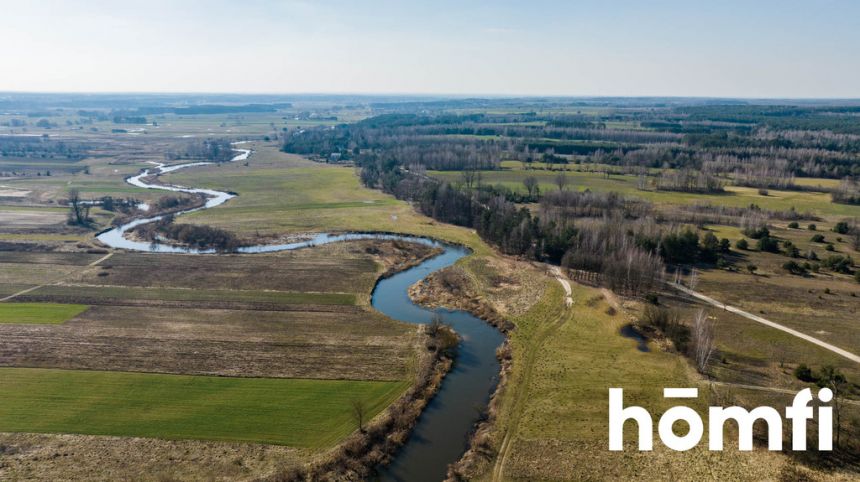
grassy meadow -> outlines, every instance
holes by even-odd
[[[827,217],[852,216],[860,216],[860,207],[833,203],[829,193],[812,191],[798,191],[768,190],[768,195],[759,194],[758,189],[738,186],[726,186],[724,194],[702,194],[667,191],[642,190],[637,188],[638,177],[634,175],[617,174],[607,175],[602,172],[579,170],[583,168],[572,167],[566,172],[568,185],[566,189],[587,190],[606,192],[614,191],[628,196],[645,200],[658,205],[688,205],[709,203],[717,206],[746,207],[753,203],[764,209],[778,211],[787,211],[793,207],[800,212],[810,211]],[[554,180],[559,171],[510,167],[505,169],[480,171],[483,184],[500,184],[510,189],[520,192],[527,191],[522,183],[523,179],[530,176],[537,178],[542,192],[557,190]],[[451,182],[459,182],[463,173],[452,171],[429,171],[427,175]],[[831,188],[833,180],[808,178],[797,184],[812,186],[823,185]]]
[[[229,440],[286,445],[322,450],[356,429],[351,402],[356,399],[365,405],[369,416],[375,416],[406,389],[408,382],[395,382],[207,377],[111,372],[0,368],[0,380],[4,389],[0,393],[0,432],[50,432],[181,439]]]
[[[179,171],[164,177],[165,181],[236,192],[240,195],[218,208],[198,212],[179,218],[179,222],[211,225],[246,235],[274,235],[328,231],[384,231],[431,236],[467,245],[478,252],[487,253],[489,249],[472,231],[438,222],[416,213],[413,207],[379,191],[364,188],[352,168],[317,163],[278,151],[276,145],[256,143],[250,145],[256,150],[247,166],[233,163],[206,169]]]
[[[0,324],[60,324],[84,312],[88,307],[87,305],[75,304],[41,303],[0,303]]]

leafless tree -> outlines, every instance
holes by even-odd
[[[834,423],[836,431],[835,447],[839,449],[842,429],[841,415],[845,392],[849,386],[848,381],[844,374],[839,369],[830,365],[822,367],[818,380],[818,385],[823,388],[828,388],[832,391],[833,397],[833,404]]]
[[[442,315],[438,313],[434,313],[432,317],[430,322],[427,327],[427,332],[431,337],[435,337],[444,325],[444,321]]]
[[[364,432],[365,430],[365,420],[367,413],[367,408],[365,403],[361,400],[357,399],[353,399],[351,403],[353,414],[355,420],[359,431]]]
[[[694,268],[693,268],[690,273],[689,277],[688,278],[688,285],[689,289],[694,290],[695,290],[698,284],[699,278],[698,271]]]
[[[566,174],[563,170],[555,176],[554,181],[560,192],[564,190],[568,183],[568,179]]]
[[[84,202],[81,198],[79,190],[76,188],[69,189],[69,195],[68,200],[70,212],[69,213],[69,223],[82,226],[88,225],[90,221],[89,215],[90,205]]]
[[[533,198],[536,192],[539,188],[539,183],[537,178],[533,176],[529,176],[524,178],[522,182],[526,189],[530,198]]]
[[[692,331],[692,338],[695,364],[697,369],[700,373],[705,374],[710,361],[713,356],[715,349],[715,329],[713,320],[708,316],[704,310],[699,310],[694,317]]]
[[[467,189],[472,189],[476,182],[478,173],[474,170],[464,170],[461,174],[462,180]]]

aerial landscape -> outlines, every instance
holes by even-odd
[[[529,84],[537,70],[498,81],[495,51],[465,68],[444,42],[416,45],[439,30],[461,40],[460,24],[425,5],[367,6],[374,14],[339,2],[255,2],[241,13],[229,2],[188,2],[129,7],[87,1],[14,6],[0,25],[0,55],[14,68],[0,78],[0,480],[484,481],[579,480],[858,480],[860,474],[860,92],[850,79],[854,63],[832,71],[805,49],[821,78],[764,74],[705,80],[736,66],[722,63],[698,83],[645,69],[636,81],[590,69],[619,59],[575,56],[581,38],[563,44],[586,72],[577,81],[563,65],[552,79]],[[462,15],[514,25],[479,29],[474,45],[487,46],[520,35],[525,45],[543,45],[530,9],[505,2],[462,7]],[[278,67],[240,73],[234,44],[205,45],[186,32],[147,37],[186,21],[191,33],[238,23],[246,33],[250,67],[265,59]],[[831,41],[860,41],[855,31],[824,28],[858,9],[847,3],[823,12],[803,4],[787,21],[809,26]],[[586,2],[576,7],[557,5],[561,15],[636,17],[636,6],[613,9]],[[742,3],[729,2],[712,13],[714,27],[729,28]],[[679,7],[658,21],[667,24],[700,18],[693,7]],[[354,41],[354,62],[339,50],[343,34],[377,28]],[[149,43],[114,45],[106,37],[121,30]],[[773,73],[799,59],[773,54]],[[414,49],[426,55],[424,67],[404,60]],[[704,41],[677,48],[706,53],[713,46]],[[382,37],[388,57],[367,52]],[[612,402],[612,389],[623,389],[623,411]],[[770,8],[760,4],[746,14],[766,17]],[[273,38],[308,50],[280,49]],[[293,62],[308,63],[296,79]]]

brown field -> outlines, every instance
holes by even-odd
[[[0,366],[126,371],[231,376],[374,380],[403,380],[413,368],[415,327],[387,319],[366,305],[377,276],[384,270],[434,253],[427,247],[399,243],[361,241],[269,255],[223,256],[116,254],[92,266],[103,254],[16,252],[0,252],[0,266],[4,266],[2,292],[13,293],[29,284],[52,283],[14,298],[11,302],[87,303],[91,307],[65,323],[53,325],[3,324],[0,328]]]
[[[10,480],[134,480],[158,482],[173,480],[254,481],[262,474],[274,473],[278,468],[294,464],[309,457],[304,451],[284,446],[238,443],[81,435],[0,433],[0,447],[4,447],[2,474]]]
[[[363,307],[315,305],[292,311],[258,311],[109,306],[96,306],[60,326],[3,324],[0,328],[0,366],[128,371],[228,376],[383,380],[402,379],[407,375],[413,355],[411,341],[415,335],[414,328],[394,323]]]

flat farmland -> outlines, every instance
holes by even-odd
[[[407,377],[412,365],[415,330],[409,326],[393,322],[363,307],[320,307],[306,306],[295,311],[263,311],[110,306],[95,306],[73,319],[57,326],[0,323],[0,366],[132,371],[163,373],[252,377],[349,379],[368,380],[399,380]],[[15,307],[18,303],[10,303],[0,308]]]
[[[427,247],[387,242],[356,241],[284,253],[235,256],[156,255],[117,252],[106,258],[104,254],[1,251],[2,281],[0,292],[11,294],[28,287],[43,285],[0,304],[0,385],[0,432],[58,433],[283,444],[312,454],[329,448],[355,429],[351,402],[362,401],[371,417],[387,406],[411,385],[417,363],[420,336],[414,326],[388,319],[367,306],[374,283],[383,270],[412,257],[432,254]],[[35,311],[43,317],[32,321],[20,314]],[[82,446],[97,446],[99,439],[86,439]],[[193,453],[208,453],[197,446]]]
[[[116,254],[101,266],[81,272],[68,281],[73,284],[159,288],[185,288],[213,290],[270,290],[294,292],[346,292],[359,293],[371,290],[377,276],[377,266],[369,256],[360,252],[357,246],[351,256],[340,246],[325,247],[272,255],[238,255],[230,256],[186,255]],[[343,258],[333,256],[337,252],[343,252]]]
[[[275,145],[257,142],[247,145],[255,150],[247,165],[236,163],[223,164],[215,168],[178,171],[162,177],[162,182],[191,185],[234,192],[240,195],[221,206],[180,217],[177,222],[215,226],[251,238],[259,237],[269,243],[274,236],[290,233],[360,231],[383,231],[431,236],[467,245],[481,253],[488,253],[488,248],[472,231],[437,222],[417,213],[411,205],[375,190],[364,188],[352,168],[315,162],[279,151]]]
[[[320,449],[330,445],[355,429],[350,403],[353,399],[367,404],[369,414],[375,415],[397,397],[407,386],[406,382],[327,381],[286,379],[252,379],[83,371],[44,370],[3,368],[0,372],[3,390],[0,394],[0,432],[50,432],[147,437],[244,441]]]
[[[6,303],[0,305],[0,324],[57,324],[62,323],[78,315],[88,308],[88,306],[79,304],[37,303]]]

